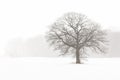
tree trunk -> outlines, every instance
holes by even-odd
[[[80,50],[76,49],[76,64],[81,64],[80,58],[79,51]]]

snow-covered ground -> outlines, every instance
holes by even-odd
[[[27,57],[9,58],[1,57],[0,60],[0,80],[120,80],[120,59],[118,58],[90,58],[86,60],[88,61],[84,61],[83,60],[84,64],[74,64],[74,59],[70,58],[49,58],[31,57]]]

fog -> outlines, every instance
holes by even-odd
[[[29,38],[25,40],[21,38],[17,38],[10,41],[8,43],[5,48],[5,52],[4,56],[19,57],[41,57],[39,56],[44,57],[53,57],[57,55],[57,54],[58,53],[54,52],[53,51],[48,45],[46,42],[46,41],[43,35],[38,35],[40,36],[34,36],[36,37]]]
[[[107,29],[112,31],[110,39],[110,45],[109,54],[103,56],[108,57],[106,56],[113,57],[118,57],[119,55],[120,50],[119,49],[120,45],[119,43],[120,37],[119,31],[120,33],[120,13],[119,9],[120,5],[119,4],[119,0],[73,0],[59,0],[61,1],[53,0],[19,0],[21,1],[15,0],[0,0],[0,56],[14,56],[12,57],[19,56],[56,56],[57,53],[60,54],[57,52],[54,52],[50,47],[49,49],[48,45],[45,41],[44,36],[47,30],[48,30],[48,26],[52,24],[56,19],[60,17],[64,14],[68,12],[75,12],[85,14],[89,18],[94,21],[100,24],[101,24],[102,28]],[[101,56],[103,55],[99,55],[97,56]]]
[[[19,57],[52,57],[59,56],[60,52],[58,51],[54,51],[53,48],[50,47],[48,42],[46,42],[45,35],[37,35],[39,36],[32,37],[27,39],[17,38],[10,40],[7,44],[4,49],[5,51],[4,56]],[[107,46],[108,48],[107,54],[105,54],[103,55],[104,54],[99,55],[101,54],[98,55],[93,53],[90,53],[88,57],[120,57],[120,42],[119,44],[120,38],[120,32],[112,32],[108,33],[108,38],[107,38],[109,42],[108,43],[109,45]]]

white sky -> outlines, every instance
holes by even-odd
[[[40,34],[44,34],[47,29],[47,25],[48,26],[54,22],[54,21],[65,13],[68,12],[76,12],[84,14],[90,18],[91,19],[101,24],[105,28],[110,29],[114,31],[120,31],[120,12],[119,7],[120,9],[120,4],[119,0],[58,0],[60,1],[56,0],[0,0],[0,46],[1,48],[6,45],[6,42],[12,39],[17,37],[26,38],[32,37]]]

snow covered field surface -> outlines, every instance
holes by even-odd
[[[74,64],[75,60],[71,58],[49,58],[31,57],[19,57],[15,58],[5,57],[0,57],[0,80],[120,80],[120,58],[87,58],[89,59],[82,61],[85,63],[83,64]]]

